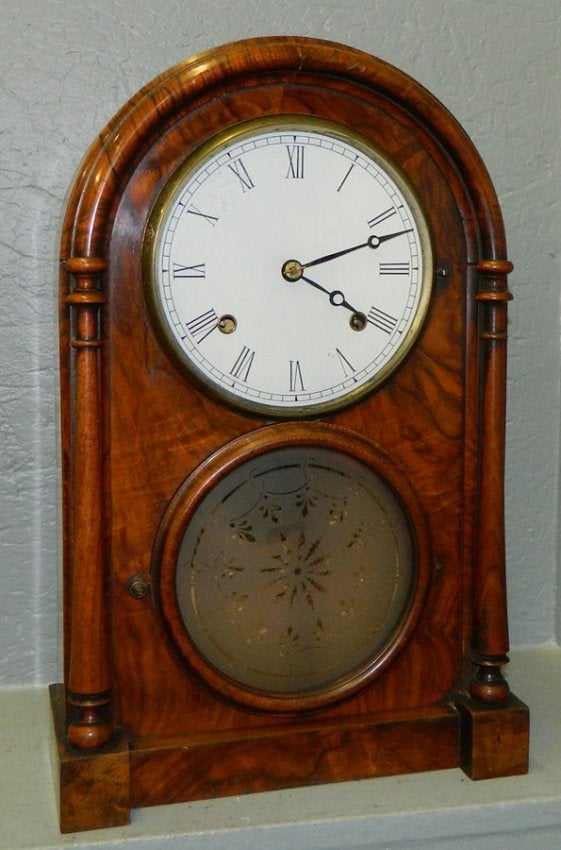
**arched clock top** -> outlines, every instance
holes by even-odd
[[[105,256],[108,231],[114,211],[129,176],[139,160],[159,136],[188,113],[212,99],[221,97],[229,91],[269,85],[272,79],[286,86],[304,81],[329,91],[347,92],[353,96],[382,98],[413,121],[453,164],[471,204],[477,225],[480,253],[478,259],[493,260],[506,258],[505,237],[499,204],[487,170],[469,137],[444,105],[421,85],[402,71],[382,60],[351,47],[309,38],[280,36],[251,39],[208,50],[169,69],[141,89],[110,121],[90,149],[77,176],[67,211],[62,257]]]

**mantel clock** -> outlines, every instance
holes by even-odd
[[[500,669],[508,661],[503,508],[507,279],[510,268],[497,198],[482,161],[458,123],[432,95],[398,69],[352,48],[315,39],[278,37],[237,42],[202,54],[171,68],[132,98],[105,128],[84,159],[68,203],[61,248],[61,364],[64,495],[65,683],[51,688],[60,771],[61,829],[67,831],[127,823],[131,808],[309,784],[461,766],[473,779],[521,773],[527,769],[528,711],[510,691]]]

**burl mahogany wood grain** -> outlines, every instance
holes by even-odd
[[[350,48],[309,39],[281,37],[252,40],[211,51],[173,67],[138,93],[104,129],[86,157],[70,197],[61,246],[61,378],[64,486],[65,684],[69,701],[70,741],[75,747],[102,746],[115,728],[130,739],[131,796],[134,805],[463,764],[473,776],[495,775],[490,756],[497,727],[509,745],[497,762],[507,774],[526,762],[528,717],[510,697],[500,670],[508,650],[504,569],[503,469],[507,274],[509,269],[499,205],[483,163],[457,121],[424,89],[392,66]],[[314,711],[304,705],[283,716],[245,708],[215,693],[185,664],[151,595],[134,599],[126,582],[136,574],[155,581],[154,544],[165,509],[184,480],[213,452],[243,434],[257,433],[266,423],[221,406],[179,372],[156,337],[143,298],[142,240],[149,212],[163,186],[186,157],[222,129],[252,118],[279,114],[314,115],[352,127],[393,158],[414,187],[428,220],[436,266],[430,312],[412,353],[381,389],[358,405],[325,420],[371,442],[409,480],[422,507],[430,542],[429,574],[420,617],[404,636],[403,649],[378,677],[347,699],[335,691],[332,703]],[[73,821],[80,781],[63,781],[62,823]],[[300,424],[302,437],[314,441],[314,422]],[[483,700],[491,704],[483,715],[477,707]],[[64,734],[59,732],[59,751],[64,753]]]
[[[140,744],[131,747],[131,805],[141,807],[147,799],[155,803],[176,802],[339,781],[351,773],[355,779],[454,767],[458,761],[457,743],[459,717],[452,707],[435,707],[414,712],[396,712],[389,716],[382,714],[339,722],[303,722],[289,727],[281,726],[245,734],[237,733],[193,736],[187,748],[171,741],[161,743],[158,749]],[[412,736],[416,742],[414,748],[410,743]]]
[[[106,319],[110,334],[108,363],[111,448],[110,477],[113,483],[111,511],[114,588],[113,622],[115,679],[118,683],[119,723],[139,735],[164,734],[170,727],[182,735],[219,727],[223,729],[268,725],[268,715],[248,713],[214,698],[184,666],[162,631],[162,623],[148,598],[140,605],[127,593],[126,580],[132,573],[152,574],[152,544],[165,508],[184,478],[214,451],[232,439],[264,424],[219,406],[176,371],[152,332],[139,282],[143,276],[138,241],[147,210],[168,178],[199,140],[214,135],[223,125],[225,113],[232,122],[280,111],[308,113],[349,124],[353,119],[408,172],[429,215],[437,268],[446,265],[450,275],[436,280],[431,311],[418,343],[403,369],[382,389],[354,409],[331,417],[330,421],[372,441],[412,480],[426,513],[435,561],[423,619],[406,647],[375,687],[323,711],[324,718],[432,704],[455,686],[462,673],[462,559],[465,444],[464,439],[464,387],[466,268],[465,232],[449,184],[442,174],[446,161],[435,162],[409,127],[402,124],[382,99],[372,97],[366,104],[335,90],[327,99],[322,88],[299,87],[283,81],[241,92],[236,89],[199,108],[161,136],[130,177],[115,217],[106,285],[110,295]],[[314,423],[302,423],[302,432],[314,437]],[[140,657],[144,662],[141,676],[137,668]]]

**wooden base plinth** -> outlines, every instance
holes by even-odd
[[[50,690],[58,754],[61,832],[79,831],[127,824],[132,808],[325,783],[451,768],[460,766],[473,780],[526,773],[528,758],[528,708],[513,696],[499,706],[480,705],[464,694],[450,704],[354,719],[346,718],[319,726],[318,721],[304,720],[269,726],[257,731],[218,732],[178,739],[142,739],[129,744],[121,737],[99,752],[80,754],[68,749],[65,737],[64,686],[55,684]]]
[[[392,717],[376,715],[354,720],[348,718],[332,724],[318,725],[317,721],[295,721],[289,726],[271,726],[253,733],[216,733],[210,736],[194,736],[188,741],[170,741],[153,747],[147,742],[140,742],[131,749],[131,803],[133,807],[233,795],[365,778],[448,768],[457,766],[457,743],[458,715],[451,707],[438,706],[411,712],[400,712]]]

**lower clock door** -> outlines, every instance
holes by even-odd
[[[431,688],[416,680],[407,649],[424,639],[419,630],[431,586],[432,558],[426,521],[414,488],[393,463],[362,436],[330,425],[287,423],[260,429],[235,440],[204,461],[179,488],[163,518],[154,555],[153,586],[157,615],[173,665],[173,681],[161,690],[157,724],[136,739],[131,755],[135,805],[438,767],[457,764],[457,713],[452,707],[431,705]]]
[[[365,442],[354,438],[361,451],[357,456],[334,446],[343,436],[339,430],[306,429],[281,426],[267,430],[265,442],[260,433],[230,445],[185,484],[164,522],[163,540],[156,559],[157,590],[161,611],[179,653],[207,684],[238,703],[279,712],[314,708],[349,695],[380,674],[406,640],[419,613],[428,577],[427,553],[420,544],[426,540],[397,491],[383,475],[364,460]],[[352,446],[351,434],[343,435]]]

